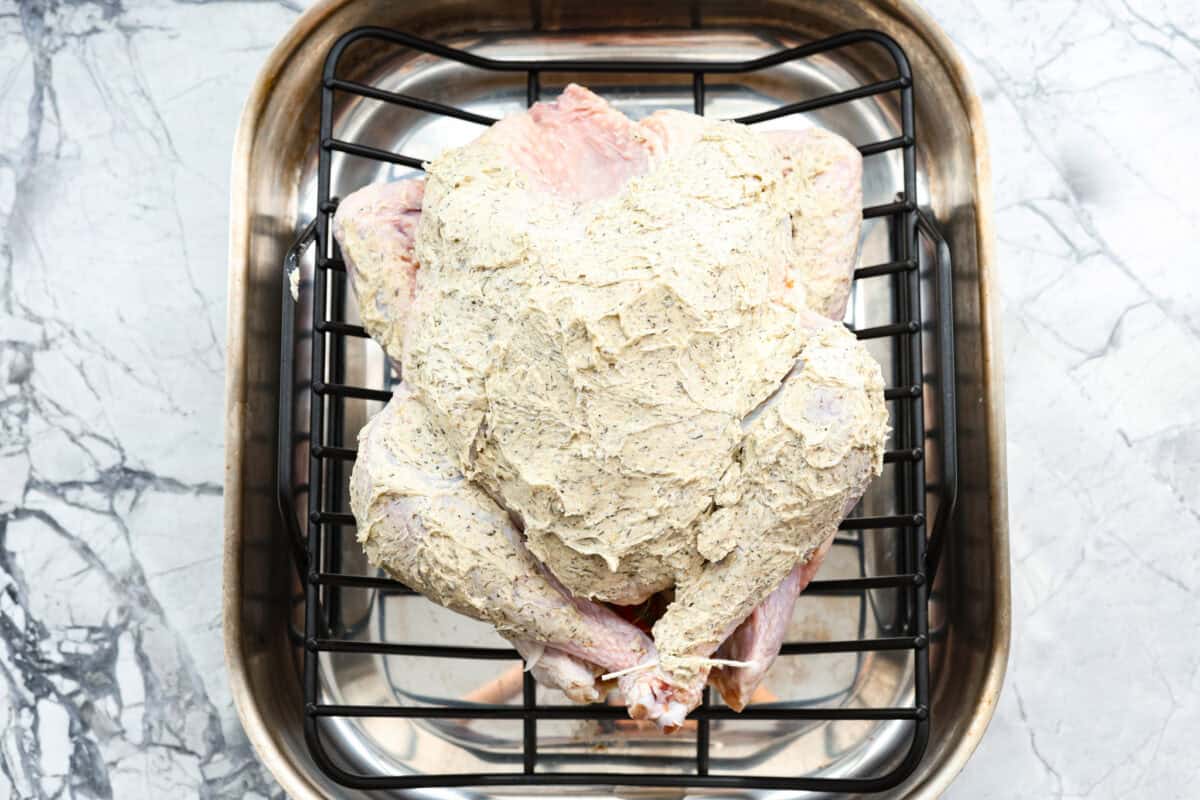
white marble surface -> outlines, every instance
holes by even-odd
[[[244,742],[225,684],[219,630],[223,356],[228,163],[238,112],[259,65],[301,8],[290,1],[210,3],[203,0],[0,0],[0,796],[253,797],[279,793]],[[950,797],[1193,797],[1200,772],[1200,622],[1200,379],[1199,160],[1188,151],[1200,138],[1200,10],[1192,0],[1013,2],[930,0],[927,6],[960,45],[984,99],[993,151],[1006,358],[1015,630],[1009,676],[994,723]]]

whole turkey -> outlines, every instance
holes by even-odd
[[[665,109],[635,123],[586,89],[571,84],[557,100],[500,120],[470,145],[448,151],[428,164],[426,179],[368,186],[343,200],[333,222],[367,330],[400,366],[403,379],[387,407],[364,427],[351,483],[351,505],[368,559],[435,602],[490,623],[522,653],[537,679],[582,702],[602,700],[615,681],[632,717],[677,730],[711,678],[731,706],[742,708],[779,650],[797,596],[813,575],[839,524],[880,470],[888,427],[880,368],[842,324],[861,223],[861,160],[856,148],[820,128],[762,135],[745,126]],[[674,597],[648,634],[612,610],[670,591]]]

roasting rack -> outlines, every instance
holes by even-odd
[[[283,281],[278,458],[278,501],[299,576],[304,629],[294,634],[303,655],[304,731],[314,760],[331,778],[348,787],[364,790],[460,787],[625,785],[719,789],[805,790],[850,793],[879,792],[896,786],[913,772],[925,752],[930,726],[930,631],[928,601],[957,493],[956,409],[950,251],[932,218],[917,203],[912,71],[904,52],[892,38],[872,30],[853,31],[745,61],[701,61],[682,59],[500,60],[389,29],[366,27],[350,31],[334,43],[325,62],[321,92],[316,214],[288,253],[288,269],[295,268],[308,248],[315,244],[314,277],[299,288],[311,297],[312,319],[299,323],[287,280]],[[842,522],[837,544],[861,549],[871,532],[895,531],[899,538],[896,574],[813,581],[805,594],[856,595],[864,600],[871,589],[895,589],[901,598],[899,622],[891,636],[845,640],[787,642],[780,656],[796,658],[814,654],[910,651],[914,662],[912,706],[867,708],[752,706],[739,715],[706,699],[690,716],[696,721],[695,753],[688,769],[620,772],[545,770],[538,737],[539,722],[547,720],[613,720],[625,716],[623,707],[538,704],[532,677],[525,673],[521,704],[434,705],[409,696],[407,704],[344,705],[325,702],[321,693],[320,654],[355,653],[416,658],[519,660],[513,649],[360,640],[338,611],[343,588],[371,589],[382,595],[412,593],[386,576],[342,572],[339,557],[342,535],[355,527],[346,507],[345,479],[356,452],[343,441],[344,403],[351,398],[385,401],[391,392],[345,382],[345,342],[367,337],[365,330],[340,316],[348,289],[344,264],[329,231],[338,200],[330,195],[331,163],[337,153],[420,170],[420,159],[334,136],[335,97],[339,93],[484,125],[496,121],[484,115],[342,77],[338,69],[349,46],[362,41],[383,48],[402,48],[492,72],[524,74],[527,105],[538,101],[546,73],[672,75],[690,79],[694,112],[703,115],[712,83],[863,43],[884,49],[896,67],[894,77],[738,118],[738,123],[753,124],[885,94],[897,97],[899,136],[858,146],[864,158],[899,150],[903,164],[903,189],[892,202],[865,207],[862,216],[886,220],[891,259],[856,269],[855,281],[892,280],[894,322],[855,331],[860,339],[891,339],[894,376],[886,394],[896,444],[883,458],[895,468],[895,515],[853,516]],[[909,720],[912,740],[903,758],[885,774],[848,777],[712,774],[712,721],[736,718],[811,723],[839,720]],[[521,720],[523,729],[520,770],[455,774],[356,774],[332,758],[322,737],[323,719],[365,717]],[[310,339],[312,380],[297,384],[294,356],[297,337]],[[307,450],[308,482],[295,481],[293,455],[297,443]],[[298,393],[308,395],[308,431],[297,429],[294,408]],[[939,450],[940,478],[927,484],[925,455],[932,446]],[[937,354],[935,372],[925,374],[923,346],[929,340]],[[924,512],[929,495],[938,496],[936,517],[930,526]],[[937,313],[922,313],[922,278]],[[302,521],[295,512],[299,502],[308,508]]]

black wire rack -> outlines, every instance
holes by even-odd
[[[928,598],[956,498],[957,465],[950,252],[933,221],[917,204],[912,70],[903,51],[891,37],[871,30],[853,31],[745,61],[645,60],[497,60],[390,29],[358,28],[339,38],[326,58],[322,84],[316,216],[287,255],[293,269],[306,249],[315,243],[311,321],[298,326],[293,302],[284,279],[279,414],[278,485],[280,512],[291,541],[303,591],[303,690],[306,739],[315,762],[333,779],[349,787],[366,790],[466,786],[629,785],[726,789],[761,789],[867,793],[893,788],[913,772],[925,752],[930,730],[930,687]],[[895,381],[886,391],[896,443],[883,458],[896,466],[896,515],[851,517],[843,521],[837,543],[862,548],[864,534],[889,529],[901,534],[896,574],[813,581],[805,594],[855,594],[864,599],[874,589],[897,589],[904,609],[893,635],[867,639],[862,624],[856,640],[786,642],[782,656],[907,650],[913,656],[913,706],[873,708],[752,706],[740,713],[705,702],[690,715],[697,723],[694,761],[687,770],[626,772],[546,771],[539,752],[538,723],[545,720],[614,720],[626,715],[623,707],[538,704],[533,679],[525,673],[521,704],[433,705],[408,696],[405,704],[359,706],[322,703],[319,654],[329,652],[459,659],[519,660],[512,649],[359,640],[345,625],[333,625],[342,588],[373,589],[384,595],[412,592],[389,578],[341,572],[339,553],[342,529],[353,530],[354,518],[346,511],[345,476],[356,452],[343,443],[344,402],[351,398],[386,401],[391,392],[346,383],[344,355],[346,340],[368,336],[363,328],[341,319],[346,292],[345,268],[329,230],[338,201],[330,195],[332,154],[340,153],[421,170],[420,159],[334,137],[334,100],[340,93],[485,125],[496,120],[458,108],[339,77],[338,66],[350,44],[366,41],[411,50],[488,71],[525,74],[527,105],[539,100],[543,73],[616,73],[690,76],[695,113],[704,113],[707,76],[735,77],[865,43],[883,48],[895,64],[895,76],[736,119],[748,125],[888,93],[898,94],[900,136],[858,146],[864,157],[900,150],[903,166],[903,191],[890,203],[863,208],[864,219],[884,218],[888,225],[891,260],[857,269],[854,280],[891,280],[895,322],[855,331],[859,339],[892,339]],[[794,723],[842,720],[910,720],[912,739],[902,760],[885,774],[843,777],[710,774],[711,721],[738,718]],[[322,739],[322,718],[388,717],[432,720],[495,719],[523,721],[521,771],[456,774],[352,774],[337,763]],[[311,337],[311,381],[296,384],[295,345],[297,337]],[[308,483],[293,481],[293,446],[307,440]],[[309,432],[296,431],[293,408],[298,392],[308,393]],[[941,476],[927,488],[925,452],[931,441],[939,450]],[[932,378],[924,372],[923,340],[933,337],[938,361]],[[936,315],[922,313],[921,276],[930,278]],[[926,393],[936,393],[937,427],[926,437]],[[928,488],[938,492],[937,517],[929,527],[925,513]],[[308,496],[304,530],[295,512]],[[932,258],[923,258],[922,236],[931,247]]]

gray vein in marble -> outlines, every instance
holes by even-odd
[[[177,575],[192,581],[198,568],[215,575],[219,549],[220,470],[201,480],[182,476],[179,459],[162,459],[139,438],[130,450],[129,421],[117,422],[127,398],[113,396],[114,379],[145,393],[156,414],[145,425],[195,417],[195,402],[172,388],[181,373],[153,356],[144,341],[122,341],[122,326],[136,326],[140,305],[158,301],[153,293],[95,299],[126,306],[111,315],[82,316],[59,248],[36,215],[47,185],[70,182],[81,144],[70,138],[69,104],[80,104],[89,89],[113,120],[113,135],[131,126],[158,149],[155,160],[183,164],[170,119],[156,102],[139,55],[139,38],[170,29],[152,21],[154,7],[127,8],[122,2],[28,0],[0,18],[0,51],[23,54],[6,68],[1,105],[7,119],[24,121],[0,153],[0,211],[2,215],[0,313],[0,649],[0,793],[16,797],[273,796],[280,793],[239,732],[221,673],[205,674],[189,648],[204,644],[204,671],[220,665],[220,640],[191,641],[188,605],[169,581]],[[200,339],[187,362],[210,376],[206,391],[220,393],[224,347],[214,322],[223,316],[221,296],[197,280],[174,178],[164,169],[176,254],[159,250],[164,262],[181,264],[184,289],[170,299],[191,298]],[[180,556],[163,555],[162,528],[191,511],[204,518],[213,544],[184,544]],[[89,224],[75,256],[105,270],[121,262],[120,254],[88,249]],[[125,51],[124,63],[101,60],[92,48],[98,41]],[[88,77],[86,85],[73,78],[65,89],[55,71],[78,65]],[[97,146],[118,149],[123,143],[115,138]],[[169,499],[173,513],[163,514],[160,498]],[[215,595],[205,613],[216,619]]]
[[[231,3],[268,3],[277,5],[291,12],[300,13],[305,9],[306,5],[285,0],[175,0],[173,1],[191,5],[215,5]]]
[[[1200,355],[1200,296],[1194,243],[1200,231],[1195,195],[1200,176],[1191,154],[1200,120],[1200,8],[1188,2],[1136,0],[1005,3],[929,0],[928,7],[965,55],[983,99],[992,149],[1000,285],[1004,322],[1015,628],[1007,681],[995,719],[973,759],[948,794],[953,798],[1063,797],[1191,797],[1200,769],[1191,753],[1200,730],[1200,656],[1194,612],[1200,577],[1200,397],[1193,366]]]
[[[1014,682],[1012,689],[1013,694],[1016,700],[1019,716],[1027,731],[1030,750],[1034,756],[1048,774],[1054,778],[1056,784],[1055,797],[1061,799],[1064,793],[1062,776],[1042,752],[1039,748],[1037,742],[1037,733],[1030,724],[1023,700],[1019,689]]]
[[[1056,172],[1067,192],[1053,199],[1066,205],[1080,229],[1087,235],[1095,249],[1120,269],[1168,316],[1173,316],[1174,310],[1170,299],[1159,296],[1110,246],[1084,205],[1093,193],[1087,190],[1085,178],[1091,171],[1086,167],[1071,169],[1071,162],[1063,163],[1062,159],[1049,152],[1041,135],[1033,130],[1028,116],[1021,114],[1019,118],[1028,143],[1036,149],[1047,165]],[[1005,72],[1003,67],[988,59],[980,59],[968,46],[961,46],[991,76],[995,89],[1016,107],[1045,100],[1046,91],[1038,78],[1038,72],[1058,58],[1035,67],[1032,81],[1026,84]],[[1200,78],[1173,53],[1157,44],[1137,37],[1127,24],[1121,27],[1139,45],[1151,48],[1183,67],[1200,88]],[[1077,255],[1085,252],[1080,246],[1030,201],[1023,203],[1044,218]],[[1194,335],[1200,336],[1200,322],[1184,317],[1181,321],[1188,326]],[[1022,94],[1018,93],[1023,86],[1029,90]],[[1064,45],[1058,56],[1062,55],[1068,46]],[[972,3],[972,7],[983,16],[978,7]],[[1150,25],[1141,16],[1138,20]]]

